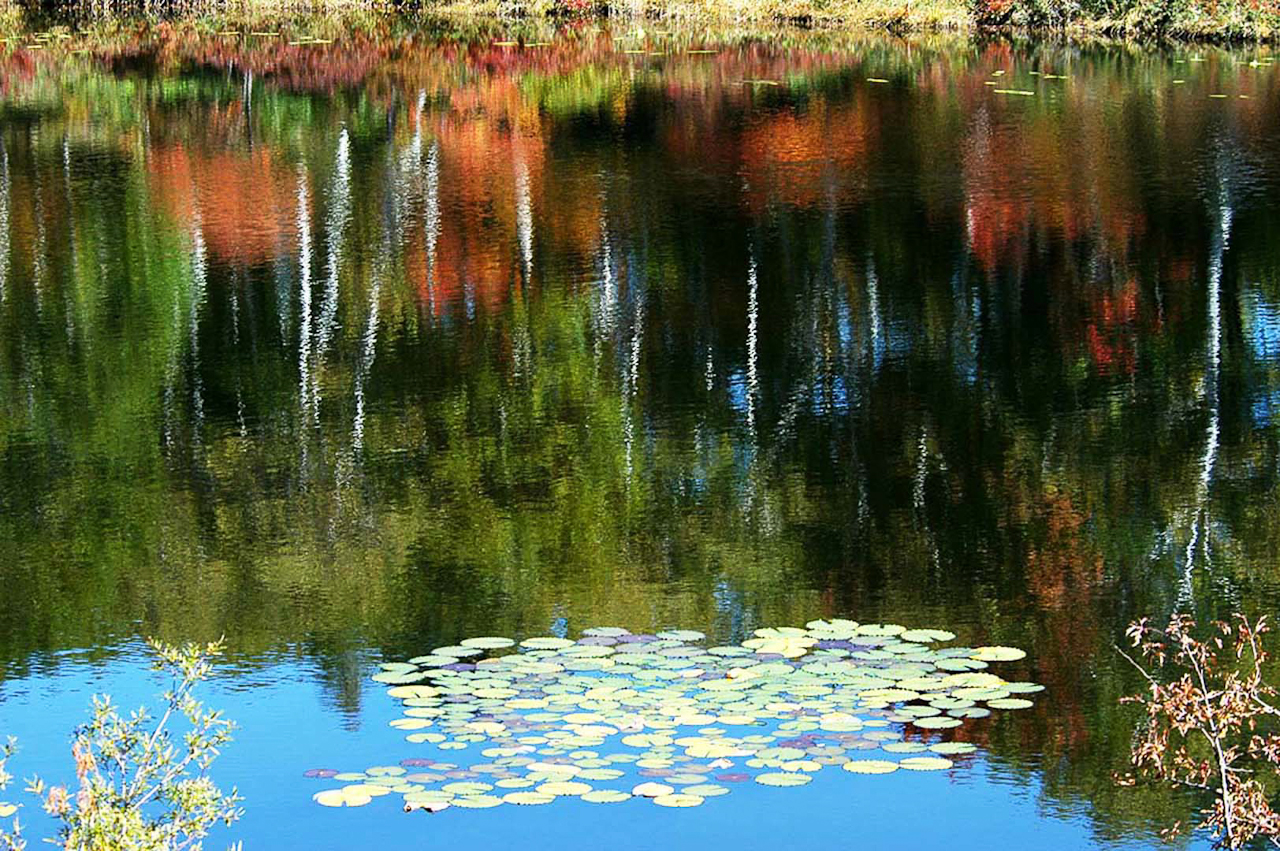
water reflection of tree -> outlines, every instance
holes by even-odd
[[[1097,107],[1089,88],[1150,71],[1100,54],[1058,111],[979,102],[995,51],[968,65],[945,56],[898,66],[922,89],[913,99],[879,97],[831,57],[819,58],[795,93],[744,91],[732,75],[782,72],[779,57],[753,47],[705,69],[674,68],[671,88],[627,81],[614,65],[493,68],[469,81],[447,62],[398,69],[410,86],[344,102],[197,78],[178,100],[114,88],[114,121],[87,128],[55,108],[4,130],[7,299],[0,303],[3,479],[5,577],[24,606],[0,606],[0,641],[7,661],[44,648],[102,643],[116,630],[231,636],[242,655],[293,645],[320,660],[338,706],[357,712],[364,647],[405,655],[467,634],[543,631],[558,618],[744,630],[828,613],[960,625],[968,638],[1024,645],[1054,699],[1027,719],[967,730],[1018,770],[1039,770],[1054,798],[1091,797],[1121,826],[1137,816],[1108,792],[1108,772],[1127,751],[1127,720],[1112,699],[1130,689],[1107,650],[1129,615],[1173,606],[1180,578],[1178,558],[1159,554],[1160,531],[1190,517],[1234,548],[1215,560],[1215,574],[1256,589],[1276,523],[1255,499],[1217,499],[1217,488],[1273,493],[1276,443],[1229,394],[1232,376],[1264,367],[1232,332],[1240,288],[1195,188],[1151,188],[1132,165],[1153,149],[1181,162],[1204,148],[1210,122],[1200,112],[1132,125]],[[1231,249],[1275,275],[1264,224],[1237,220]],[[1236,148],[1261,145],[1266,123],[1242,134]],[[93,177],[71,179],[80,156],[95,158]],[[1210,586],[1196,601],[1206,608],[1228,603]],[[1204,410],[1220,421],[1205,451]],[[132,138],[142,114],[155,132]]]

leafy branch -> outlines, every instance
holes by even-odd
[[[1253,621],[1237,613],[1230,622],[1213,622],[1208,639],[1200,640],[1193,635],[1196,625],[1189,615],[1174,614],[1164,629],[1153,627],[1146,618],[1130,625],[1126,634],[1139,659],[1117,647],[1118,652],[1138,670],[1147,682],[1147,692],[1122,698],[1122,702],[1144,706],[1147,716],[1130,753],[1134,772],[1117,777],[1121,785],[1134,785],[1140,776],[1212,795],[1212,803],[1200,811],[1200,827],[1208,829],[1217,846],[1238,849],[1258,838],[1280,848],[1280,816],[1272,806],[1267,788],[1274,788],[1280,761],[1280,735],[1275,734],[1277,691],[1263,679],[1263,668],[1268,656],[1260,640],[1270,629],[1265,616]],[[1158,676],[1158,672],[1169,669],[1182,672],[1170,681]],[[1180,832],[1181,822],[1162,832],[1168,839]]]
[[[38,798],[44,811],[61,823],[57,840],[49,840],[70,851],[180,851],[200,849],[211,828],[219,822],[230,825],[242,815],[238,793],[223,794],[206,772],[232,737],[234,724],[195,698],[193,689],[212,674],[211,660],[222,652],[222,642],[172,646],[153,640],[148,642],[156,657],[152,669],[170,674],[170,685],[162,694],[165,708],[157,720],[143,707],[124,716],[107,695],[94,695],[90,721],[76,729],[72,749],[77,783],[74,791],[65,785],[50,785],[37,776],[27,782],[26,791]],[[16,818],[10,831],[0,830],[0,850],[23,851],[27,846]],[[13,739],[0,752],[0,791],[12,780],[4,768],[17,749]],[[187,728],[178,735],[173,728],[178,719],[185,719]]]

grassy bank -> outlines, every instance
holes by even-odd
[[[547,22],[606,17],[644,25],[765,28],[778,25],[831,29],[876,29],[896,33],[944,31],[999,35],[1012,33],[1110,37],[1126,39],[1222,42],[1274,42],[1280,34],[1280,0],[437,0],[433,2],[377,0],[308,0],[301,2],[267,0],[0,0],[0,25],[7,33],[62,24],[74,27],[136,19],[203,18],[246,23],[284,16],[336,16],[340,19],[411,15],[454,21]]]

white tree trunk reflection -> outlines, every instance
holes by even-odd
[[[1209,415],[1203,452],[1190,515],[1190,535],[1185,553],[1179,596],[1184,602],[1192,597],[1191,581],[1198,551],[1203,553],[1205,567],[1210,565],[1210,553],[1208,500],[1220,441],[1220,380],[1222,353],[1221,281],[1224,260],[1229,242],[1233,212],[1225,180],[1220,180],[1217,214],[1207,274],[1207,314],[1206,369],[1203,388],[1203,396]]]

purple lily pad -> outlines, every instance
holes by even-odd
[[[751,775],[744,773],[724,773],[716,775],[716,779],[725,782],[730,782],[735,783],[748,781],[751,779]]]
[[[334,777],[339,771],[331,769],[311,769],[304,772],[303,776],[307,778],[320,779],[328,779]]]
[[[618,643],[623,644],[647,643],[657,640],[656,635],[646,634],[629,634],[618,637]]]

